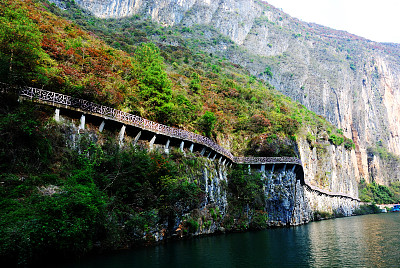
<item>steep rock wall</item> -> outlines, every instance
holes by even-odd
[[[137,14],[147,17],[164,25],[210,25],[233,40],[241,49],[223,46],[221,52],[232,61],[246,67],[254,74],[268,81],[280,91],[303,104],[308,108],[325,117],[344,131],[345,135],[355,140],[357,169],[355,176],[369,180],[379,174],[385,174],[392,178],[394,174],[390,168],[382,165],[372,174],[368,162],[367,148],[380,141],[393,153],[400,155],[400,49],[398,45],[376,43],[350,34],[314,24],[304,23],[267,4],[254,0],[221,0],[215,1],[201,0],[76,0],[78,4],[102,18],[117,18]],[[270,66],[274,74],[272,79],[262,74],[266,66]],[[213,52],[217,49],[209,46],[202,49]],[[60,4],[64,1],[51,0]]]
[[[280,165],[278,166],[270,166],[265,170],[248,170],[252,174],[261,173],[262,186],[265,199],[262,212],[267,215],[265,224],[269,226],[283,226],[304,224],[314,220],[314,212],[340,213],[349,217],[358,206],[358,202],[344,198],[334,197],[319,194],[310,190],[301,184],[296,175],[294,165]],[[189,179],[197,182],[204,194],[196,208],[182,215],[178,215],[176,219],[160,222],[154,227],[141,234],[143,240],[161,241],[172,238],[187,236],[187,223],[189,219],[197,223],[196,230],[191,235],[199,235],[212,234],[226,231],[230,208],[228,187],[229,181],[229,167],[216,160],[203,158],[199,172],[193,172],[197,176]],[[98,127],[88,124],[83,128],[78,120],[62,116],[61,121],[63,133],[66,139],[67,146],[81,152],[87,151],[86,145],[93,143],[102,144],[103,140],[102,134],[98,132]],[[255,217],[254,211],[250,211],[247,205],[239,209],[246,215],[244,224],[234,217],[232,224],[233,226],[241,224],[249,228]],[[120,146],[132,142],[132,137],[124,136],[124,143],[120,142]],[[157,145],[152,148],[165,153],[165,146]],[[143,147],[148,146],[148,141],[139,141],[138,146]],[[333,179],[332,186],[336,183]]]
[[[342,146],[336,146],[327,141],[321,142],[313,147],[304,139],[299,139],[298,143],[298,147],[303,164],[305,180],[310,184],[332,192],[345,193],[357,198],[358,196],[358,180],[360,176],[357,164],[357,158],[355,150],[347,150]]]

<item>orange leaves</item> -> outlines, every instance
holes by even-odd
[[[64,53],[65,48],[64,44],[46,35],[43,37],[42,44],[42,48],[53,58],[57,60],[61,60]]]

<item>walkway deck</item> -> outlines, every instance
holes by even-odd
[[[0,83],[0,92],[14,91],[18,92],[21,97],[27,98],[44,104],[66,109],[79,111],[83,113],[88,114],[106,119],[115,121],[157,134],[189,142],[207,147],[216,153],[224,157],[235,164],[260,165],[268,165],[291,164],[296,166],[302,178],[300,178],[301,184],[305,185],[306,189],[317,193],[323,195],[347,198],[358,201],[360,200],[347,194],[331,192],[319,188],[310,184],[304,177],[304,173],[301,159],[293,157],[236,157],[228,150],[222,147],[207,137],[184,130],[157,123],[135,115],[131,114],[109,107],[93,103],[89,101],[50,91],[29,87],[16,88],[10,89],[10,85]]]

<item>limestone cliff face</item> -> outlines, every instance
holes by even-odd
[[[318,143],[318,145],[312,146],[305,140],[301,139],[298,142],[298,146],[303,164],[305,180],[310,184],[333,192],[349,194],[354,197],[358,197],[358,178],[360,177],[355,150],[348,151],[342,146],[337,146],[333,145],[327,141]]]
[[[233,62],[240,64],[248,69],[255,75],[268,81],[280,91],[303,104],[308,108],[323,116],[343,130],[345,135],[352,138],[356,143],[356,151],[345,157],[352,160],[347,166],[354,168],[353,175],[368,180],[378,174],[394,175],[382,164],[373,169],[368,166],[367,148],[379,141],[391,152],[400,155],[400,45],[377,43],[343,32],[313,24],[305,23],[291,17],[265,2],[254,0],[82,0],[74,1],[100,18],[117,18],[137,14],[147,17],[164,25],[180,25],[184,26],[205,25],[214,28],[234,41],[234,45],[222,46],[210,44],[202,48],[214,53],[218,51]],[[271,67],[273,79],[261,74],[267,66]],[[336,160],[332,159],[325,165],[332,166]],[[58,3],[62,0],[52,0]]]

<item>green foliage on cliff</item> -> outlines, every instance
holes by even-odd
[[[380,140],[374,147],[369,147],[367,150],[368,154],[373,155],[379,156],[382,160],[391,163],[396,163],[397,165],[400,164],[400,157],[388,151],[388,149],[383,144]]]
[[[51,62],[50,58],[45,52],[41,46],[43,36],[37,24],[33,19],[29,17],[29,10],[24,9],[18,1],[16,2],[0,1],[0,79],[16,83],[25,83],[35,79],[45,83],[46,72],[51,71]]]
[[[31,9],[28,16],[38,18],[36,22],[43,38],[42,48],[52,60],[56,71],[47,76],[48,83],[38,82],[32,83],[39,87],[45,87],[116,107],[168,125],[177,126],[215,138],[234,139],[231,149],[234,153],[247,154],[257,152],[257,155],[271,156],[269,149],[262,149],[265,137],[274,137],[278,148],[287,146],[286,140],[294,140],[302,134],[303,127],[309,126],[324,129],[331,127],[327,122],[301,105],[278,93],[265,81],[259,80],[242,67],[202,49],[210,42],[214,45],[232,45],[232,41],[217,33],[211,26],[175,27],[163,27],[137,15],[130,18],[102,20],[94,17],[81,10],[73,1],[66,1],[68,9],[62,10],[43,1],[31,0],[23,4]],[[216,120],[212,130],[204,126],[204,112],[215,114]],[[294,155],[294,150],[273,149],[275,155]],[[268,65],[265,70],[265,76],[272,77],[272,69]],[[239,141],[246,138],[247,142]]]
[[[393,182],[390,186],[380,185],[374,182],[370,184],[366,183],[365,180],[362,180],[359,185],[359,195],[360,199],[364,202],[372,202],[378,204],[389,204],[400,203],[400,182]]]
[[[75,133],[77,141],[75,145],[67,146],[66,133],[73,134],[67,125],[60,125],[46,117],[51,113],[45,108],[26,102],[19,105],[15,97],[7,95],[0,95],[0,136],[8,139],[0,139],[0,163],[2,171],[0,177],[0,258],[21,264],[41,261],[49,257],[78,256],[97,249],[110,249],[128,246],[134,243],[144,243],[154,238],[149,232],[158,224],[165,224],[165,228],[169,229],[174,227],[177,216],[188,212],[197,207],[204,194],[195,178],[199,175],[201,160],[193,156],[184,158],[182,153],[173,150],[169,156],[154,152],[150,153],[137,147],[130,147],[120,149],[113,135],[104,137],[104,143],[96,143],[90,135]]]
[[[264,211],[263,205],[265,204],[265,195],[263,189],[263,182],[261,177],[261,173],[251,173],[247,166],[243,165],[238,165],[231,170],[228,176],[229,179],[228,184],[228,198],[229,206],[228,215],[225,216],[224,225],[227,230],[240,230],[242,231],[250,228],[257,229],[267,228],[268,213]],[[233,218],[238,219],[236,223],[233,222]]]
[[[157,46],[152,43],[143,43],[135,49],[134,58],[134,62],[131,73],[132,78],[138,80],[139,93],[142,99],[144,99],[144,104],[146,107],[150,107],[154,110],[155,116],[150,116],[161,122],[168,122],[170,115],[174,108],[174,103],[171,102],[172,98],[171,83],[165,71],[164,61]],[[126,103],[131,106],[136,106],[136,103]]]

